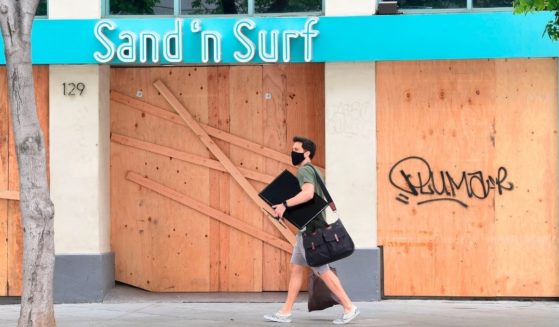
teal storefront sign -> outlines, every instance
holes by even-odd
[[[95,38],[102,46],[104,50],[93,52],[94,59],[100,63],[116,62],[125,63],[148,63],[152,64],[167,63],[220,63],[224,61],[242,63],[255,61],[271,63],[298,61],[302,58],[306,62],[312,62],[313,44],[319,33],[315,28],[319,20],[318,16],[304,19],[277,19],[270,25],[270,21],[245,18],[236,20],[173,19],[171,27],[168,20],[150,28],[139,29],[135,21],[123,21],[103,20],[96,23],[94,29]]]
[[[193,18],[121,18],[97,20],[36,20],[32,29],[33,64],[102,64],[125,65],[276,63],[288,62],[333,62],[356,61],[456,59],[536,57],[558,57],[559,45],[541,34],[545,25],[553,13],[543,12],[526,15],[515,15],[509,12],[489,13],[424,14],[385,16],[331,17],[279,17]],[[6,62],[2,55],[0,63]]]

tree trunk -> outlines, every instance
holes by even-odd
[[[10,107],[15,139],[17,160],[19,169],[20,205],[24,238],[23,243],[23,288],[18,326],[23,327],[55,326],[53,302],[54,244],[54,208],[50,195],[47,178],[47,170],[44,138],[39,124],[36,108],[33,74],[31,62],[31,49],[30,38],[32,24],[38,0],[0,0],[0,21],[5,50]]]

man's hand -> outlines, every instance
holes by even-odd
[[[282,204],[278,204],[271,207],[274,209],[274,210],[278,219],[284,218],[283,217],[284,212],[285,214],[286,208],[283,204]]]

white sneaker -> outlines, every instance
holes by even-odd
[[[339,325],[346,324],[353,320],[355,318],[360,314],[360,312],[357,307],[354,306],[352,310],[348,313],[344,313],[341,318],[339,318],[333,321],[333,324]]]
[[[292,321],[291,314],[283,314],[279,312],[276,313],[272,315],[265,315],[264,318],[265,320],[273,322],[284,323],[291,323]]]

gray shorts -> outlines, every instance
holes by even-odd
[[[302,236],[302,232],[298,232],[296,235],[296,243],[292,255],[290,263],[293,264],[304,266],[311,268],[316,275],[321,275],[331,269],[328,264],[317,267],[310,267],[306,261],[305,257],[305,253]]]

